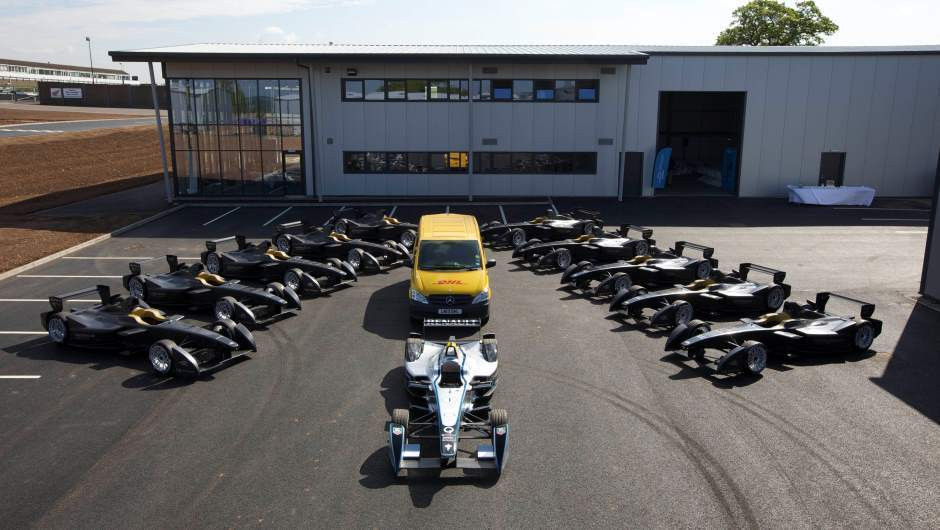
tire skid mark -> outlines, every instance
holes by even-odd
[[[700,444],[666,418],[631,400],[615,392],[598,388],[586,382],[548,370],[521,363],[503,361],[511,366],[519,366],[553,381],[573,386],[592,396],[626,412],[669,441],[685,455],[706,482],[729,522],[738,527],[759,528],[758,523],[743,493],[720,463]],[[726,493],[725,488],[730,490],[731,496]]]

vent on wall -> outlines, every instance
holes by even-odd
[[[616,73],[616,71],[615,67],[601,67],[600,69],[600,73],[603,74],[608,75],[612,75]]]
[[[499,141],[495,138],[482,138],[482,142],[481,140],[482,145],[497,145]]]
[[[498,71],[496,67],[483,67],[482,69],[482,73],[487,74],[496,74]]]
[[[613,145],[613,139],[611,138],[599,138],[598,141],[598,145]]]

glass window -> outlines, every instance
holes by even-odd
[[[430,171],[435,172],[441,173],[447,171],[447,162],[446,153],[429,153],[430,165]]]
[[[577,80],[576,84],[577,92],[577,101],[598,101],[598,80]]]
[[[464,172],[467,170],[468,162],[468,152],[450,152],[445,155],[447,155],[447,167],[449,171],[460,172]]]
[[[205,195],[216,195],[221,194],[222,190],[221,175],[219,163],[219,151],[200,151],[199,155],[200,163],[200,192]]]
[[[472,87],[472,98],[475,100],[479,100],[486,101],[491,99],[491,80],[474,80]]]
[[[279,107],[278,103],[279,97],[279,85],[278,80],[259,80],[259,89],[258,106],[260,123],[266,125],[280,123],[279,118]]]
[[[344,173],[361,173],[365,171],[365,154],[361,152],[344,152]]]
[[[492,99],[500,101],[508,101],[512,99],[512,88],[513,84],[512,80],[492,80]]]
[[[469,81],[465,79],[461,80],[450,80],[449,91],[449,96],[450,100],[465,100],[469,99]]]
[[[363,97],[363,93],[364,89],[362,80],[344,80],[344,99],[351,100],[361,100]]]
[[[177,193],[180,195],[193,195],[199,193],[198,178],[198,152],[194,151],[179,151],[175,153],[175,171],[177,179]]]
[[[575,80],[555,80],[555,101],[575,101]]]
[[[222,150],[227,150],[236,151],[240,149],[238,132],[239,128],[235,125],[218,125],[219,137],[219,148]]]
[[[185,150],[196,149],[195,139],[194,136],[195,126],[189,125],[173,125],[173,140],[175,149],[180,150]]]
[[[234,80],[215,80],[216,92],[216,114],[218,123],[223,124],[237,124],[236,88]]]
[[[549,153],[534,153],[533,162],[534,173],[555,173],[555,161],[556,155]]]
[[[429,83],[430,100],[447,100],[449,96],[449,80],[431,80]]]
[[[535,94],[535,99],[539,101],[553,101],[555,98],[555,91],[554,80],[534,80]]]
[[[240,157],[238,152],[232,151],[221,151],[220,155],[222,186],[222,193],[228,195],[236,195],[241,194],[242,190]]]
[[[387,162],[388,166],[387,171],[391,173],[403,173],[408,171],[407,155],[405,153],[397,152],[387,153]]]
[[[492,158],[491,153],[487,153],[475,152],[473,160],[474,172],[479,173],[486,173],[491,172],[491,160]]]
[[[567,174],[574,173],[574,153],[562,153],[554,155],[554,162],[555,166],[554,170],[556,173]]]
[[[243,172],[242,173],[244,193],[250,195],[260,195],[264,194],[262,162],[262,155],[261,151],[241,151],[241,156]]]
[[[197,133],[197,145],[200,150],[218,150],[219,148],[217,130],[217,125],[196,125]]]
[[[533,173],[534,171],[533,160],[532,153],[522,152],[517,153],[513,152],[511,156],[512,171],[516,173]]]
[[[572,153],[573,159],[573,165],[572,172],[574,173],[589,174],[596,174],[596,153],[590,152],[592,153]]]
[[[215,85],[213,79],[195,79],[193,82],[194,106],[196,122],[201,125],[217,123],[216,116]]]
[[[386,153],[382,152],[365,152],[365,167],[367,172],[386,172]]]
[[[263,128],[259,125],[243,125],[239,127],[240,135],[240,149],[245,150],[261,150],[261,131]]]
[[[404,100],[406,92],[406,84],[404,80],[387,80],[387,99],[392,100]]]
[[[281,128],[282,140],[282,149],[289,151],[301,151],[303,147],[302,144],[302,130],[301,126],[286,126]]]
[[[305,193],[303,176],[302,157],[300,154],[284,154],[284,167],[285,189],[286,193],[290,195],[301,195]]]
[[[249,125],[258,123],[258,85],[257,80],[236,80],[236,86],[237,90],[238,110],[239,123],[243,125]]]
[[[297,80],[280,80],[279,85],[280,119],[280,123],[287,125],[300,125],[302,122],[301,111],[300,88],[300,82]]]
[[[365,100],[376,101],[380,101],[385,99],[385,80],[364,80],[365,92]]]
[[[407,99],[412,101],[427,100],[427,80],[421,80],[411,79],[406,81],[407,89]]]
[[[265,126],[261,128],[262,132],[261,143],[261,149],[268,151],[281,151],[282,147],[280,134],[281,132],[281,127],[277,126]]]
[[[424,240],[420,244],[418,255],[418,268],[422,270],[475,270],[481,268],[482,262],[479,244],[475,241]]]
[[[533,101],[533,80],[513,80],[513,92],[512,96],[514,101]]]
[[[186,79],[175,79],[170,81],[170,94],[172,110],[173,111],[172,118],[174,124],[187,124],[195,122],[194,115],[192,92],[192,80]]]
[[[429,153],[425,152],[413,152],[407,154],[408,162],[408,172],[415,173],[424,173],[429,171],[430,169]]]
[[[282,158],[282,153],[273,151],[262,152],[262,163],[264,187],[266,195],[275,195],[284,193],[284,184]]]
[[[511,152],[493,152],[491,160],[491,172],[498,173],[508,173],[513,171]]]

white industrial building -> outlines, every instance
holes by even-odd
[[[605,197],[718,194],[752,197],[784,197],[787,184],[839,183],[874,187],[879,196],[927,196],[933,193],[940,146],[940,46],[873,47],[457,46],[199,44],[109,53],[114,60],[160,63],[170,93],[173,194],[199,197],[272,196],[329,198],[383,196],[590,196]],[[666,146],[673,150],[663,179],[653,186],[656,154]]]

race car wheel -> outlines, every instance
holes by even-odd
[[[690,320],[686,325],[688,330],[688,334],[687,339],[711,331],[710,325],[701,320]],[[693,360],[700,361],[704,359],[705,351],[704,347],[700,346],[692,346],[687,351],[689,358]]]
[[[700,280],[704,280],[712,275],[712,265],[710,261],[704,260],[695,267],[695,277]]]
[[[158,375],[165,376],[169,375],[173,372],[174,366],[173,360],[171,352],[176,343],[169,340],[160,340],[151,345],[148,349],[148,357],[154,370]]]
[[[392,411],[392,423],[400,425],[404,428],[404,432],[406,439],[408,434],[409,429],[410,417],[410,413],[408,409],[403,409],[397,408]]]
[[[635,285],[627,289],[631,294],[626,300],[634,298],[638,296],[642,296],[648,294],[647,289],[641,286]],[[642,308],[635,306],[631,306],[628,310],[628,314],[632,317],[636,318],[640,318],[642,315]]]
[[[345,219],[341,219],[334,224],[332,231],[341,234],[345,234],[348,228],[348,223]]]
[[[489,422],[492,427],[503,426],[508,424],[509,420],[508,416],[508,412],[504,409],[492,409],[489,414]]]
[[[645,240],[639,240],[634,246],[634,256],[644,256],[649,254],[650,248],[648,242]]]
[[[416,241],[416,234],[414,230],[409,229],[402,232],[400,236],[399,241],[407,248],[411,249]]]
[[[363,251],[358,248],[352,248],[347,254],[347,260],[353,267],[357,272],[361,268],[363,260]]]
[[[693,306],[689,303],[681,300],[677,300],[671,304],[674,308],[673,317],[673,322],[675,326],[685,324],[692,320],[694,312]]]
[[[869,350],[874,340],[874,329],[869,323],[862,323],[856,328],[853,340],[854,349],[859,352],[864,352]]]
[[[68,338],[68,328],[65,319],[59,315],[51,315],[47,322],[47,328],[49,339],[56,344],[64,344]]]
[[[228,319],[232,319],[235,313],[236,301],[233,297],[226,296],[217,300],[214,305],[214,315],[217,320]]]
[[[333,257],[334,258],[329,258],[325,261],[335,268],[342,270],[343,270],[343,263],[340,259]]]
[[[585,222],[582,227],[582,233],[585,235],[593,235],[595,230],[595,224],[596,223],[588,221],[590,222]]]
[[[279,296],[283,298],[282,294],[283,295],[285,287],[282,283],[278,282],[272,282],[268,283],[265,289],[270,293]]]
[[[302,270],[295,268],[291,268],[285,272],[283,284],[288,287],[297,292],[300,292],[302,285]]]
[[[775,312],[783,305],[785,298],[784,288],[777,286],[772,286],[765,294],[765,305],[767,310],[771,312]]]
[[[292,242],[290,238],[286,235],[282,234],[275,239],[275,245],[277,249],[288,254],[291,254],[292,248]]]
[[[510,233],[510,240],[512,244],[515,248],[519,248],[526,243],[526,236],[525,231],[520,228],[514,228]]]
[[[220,274],[222,270],[222,261],[220,256],[216,253],[212,252],[206,256],[206,261],[205,265],[208,272],[212,274]]]
[[[130,295],[139,300],[144,300],[146,295],[146,290],[145,285],[142,279],[138,276],[134,276],[129,279],[128,284],[128,291]]]
[[[753,375],[761,373],[766,366],[767,358],[767,351],[765,346],[761,343],[757,341],[747,341],[743,344],[744,350],[743,367],[746,372]]]
[[[570,249],[563,248],[558,250],[555,256],[555,264],[558,269],[563,270],[567,269],[571,265],[572,261],[572,257]]]
[[[229,318],[219,318],[211,327],[212,331],[229,339],[235,340],[236,334],[236,323]]]
[[[627,274],[622,272],[614,275],[614,279],[612,282],[613,291],[615,294],[621,291],[630,289],[633,286],[631,277]]]

